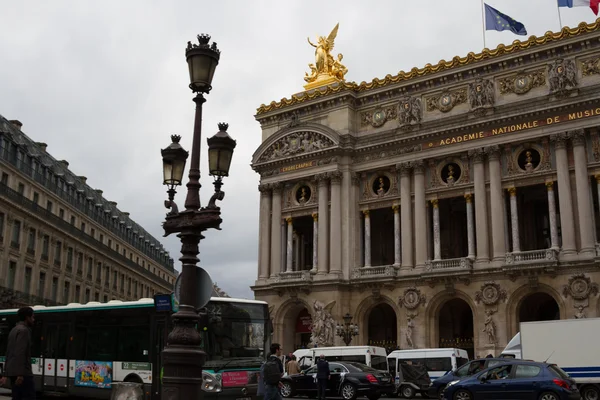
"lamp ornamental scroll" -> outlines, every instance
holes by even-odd
[[[357,324],[352,324],[352,317],[348,312],[343,318],[344,322],[343,325],[337,324],[336,327],[336,332],[337,336],[341,337],[345,344],[349,346],[354,336],[359,336],[359,328]]]

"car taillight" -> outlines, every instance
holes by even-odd
[[[368,373],[366,377],[368,381],[372,383],[376,383],[378,382],[377,378],[373,375]]]
[[[570,389],[570,384],[566,381],[559,379],[555,379],[557,378],[553,379],[553,383],[560,387],[567,389]]]

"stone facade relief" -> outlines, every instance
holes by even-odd
[[[488,306],[494,306],[501,302],[506,301],[507,297],[507,292],[497,283],[493,281],[485,282],[481,287],[479,291],[475,293],[475,301],[478,303],[482,303]]]
[[[598,57],[593,57],[595,58],[588,59],[581,62],[581,68],[583,77],[584,76],[589,76],[593,75],[600,74],[600,58]]]
[[[274,160],[280,158],[313,152],[325,149],[333,146],[334,145],[333,141],[321,134],[314,132],[297,132],[285,136],[274,143],[262,154],[258,161],[259,162],[264,162]]]
[[[461,88],[456,90],[451,91],[447,90],[438,95],[433,96],[426,99],[427,111],[430,112],[437,110],[445,113],[451,111],[455,106],[466,103],[468,95],[466,88]]]
[[[400,127],[409,127],[414,124],[420,124],[422,117],[422,109],[421,102],[420,98],[414,97],[405,97],[400,99],[398,111],[398,118]]]
[[[572,275],[569,279],[567,285],[564,285],[562,291],[565,298],[571,297],[575,300],[581,301],[588,300],[590,296],[594,296],[598,295],[599,290],[599,286],[596,282],[591,282],[591,279],[583,273]]]
[[[496,329],[496,325],[492,315],[498,311],[496,310],[489,309],[485,311],[486,317],[484,323],[484,327],[482,332],[486,333],[489,344],[497,344]]]
[[[500,94],[504,95],[513,93],[520,95],[524,94],[535,88],[546,85],[546,75],[544,70],[540,69],[535,71],[527,72],[521,72],[515,75],[509,77],[503,78],[498,81]]]
[[[548,66],[548,79],[551,93],[560,96],[565,96],[578,86],[575,62],[569,59],[557,59]]]
[[[323,347],[332,346],[334,343],[335,321],[331,315],[331,311],[336,302],[334,301],[326,306],[321,301],[315,301],[313,304],[313,319],[311,341],[313,347]]]
[[[408,310],[407,315],[407,323],[405,333],[405,339],[409,348],[415,348],[413,338],[415,327],[414,319],[418,316],[417,308],[421,305],[425,306],[426,302],[426,297],[417,287],[410,287],[405,290],[402,296],[399,297],[398,302],[401,308],[403,306]]]
[[[394,104],[393,106],[381,107],[376,108],[372,111],[369,111],[361,113],[361,125],[364,126],[370,125],[374,127],[379,127],[383,125],[388,121],[395,120],[398,114],[397,112],[398,110]]]
[[[479,79],[474,82],[469,84],[469,100],[471,108],[474,110],[491,107],[495,104],[494,86],[493,81],[485,79]]]

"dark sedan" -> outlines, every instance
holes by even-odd
[[[462,366],[456,370],[447,372],[446,374],[434,380],[428,390],[428,397],[442,399],[442,393],[447,384],[453,381],[465,379],[481,371],[499,364],[514,361],[513,359],[505,358],[484,358],[472,361]]]
[[[450,382],[443,391],[443,400],[483,400],[498,399],[507,400],[511,399],[526,400],[580,400],[580,395],[574,380],[569,377],[564,371],[555,365],[529,361],[514,361],[494,366],[465,379]]]
[[[346,400],[353,400],[360,396],[365,396],[370,400],[377,400],[383,394],[388,394],[393,393],[395,389],[395,385],[391,375],[387,372],[374,369],[366,365],[354,362],[331,362],[329,365],[331,373],[331,377],[328,384],[327,395],[333,397],[341,396]],[[297,395],[304,395],[312,398],[317,396],[316,367],[314,366],[300,373],[282,378],[281,395],[286,398],[293,397]]]

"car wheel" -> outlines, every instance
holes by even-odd
[[[461,389],[457,391],[454,396],[454,400],[472,400],[472,397],[470,392],[466,390],[462,389]]]
[[[437,398],[440,400],[443,400],[444,386],[443,386],[438,390],[438,394]]]
[[[545,392],[540,395],[539,400],[560,400],[559,398],[555,393],[551,392]]]
[[[589,386],[584,388],[581,392],[581,398],[584,400],[599,400],[600,398],[600,392],[598,388],[593,386]]]
[[[286,382],[282,382],[282,387],[281,385],[280,392],[282,397],[287,398],[292,397],[294,393],[293,388],[291,382],[285,381]]]
[[[355,387],[351,384],[349,383],[345,383],[341,388],[340,392],[344,400],[355,400],[357,396],[357,391]]]
[[[416,393],[415,389],[413,387],[409,386],[402,386],[401,389],[401,393],[402,397],[410,399],[414,397]]]

